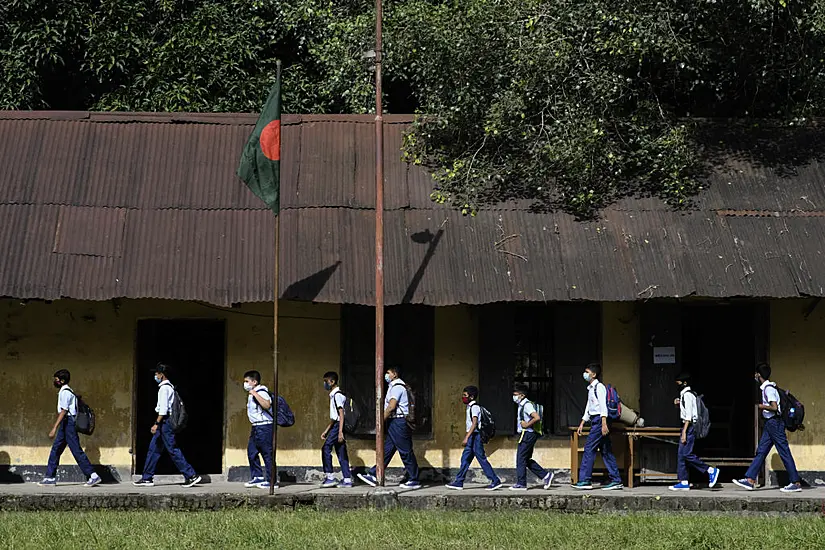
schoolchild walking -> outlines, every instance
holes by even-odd
[[[272,398],[267,387],[261,384],[261,376],[258,371],[252,370],[244,374],[243,388],[248,394],[246,407],[248,419],[251,425],[251,430],[248,442],[248,460],[250,472],[250,480],[245,483],[245,487],[269,489],[271,481],[272,464],[273,416],[269,411],[271,406]],[[263,458],[264,469],[261,468],[259,457]],[[278,488],[277,482],[274,488]]]
[[[396,451],[399,453],[405,469],[407,480],[400,486],[409,489],[420,489],[418,464],[413,450],[412,433],[406,418],[410,411],[410,404],[409,395],[406,385],[400,377],[397,368],[391,367],[385,371],[385,382],[389,385],[385,399],[384,417],[386,425],[386,437],[384,449],[384,467],[389,464]],[[358,478],[369,485],[374,487],[378,484],[375,465],[365,474],[358,474]]]
[[[801,492],[801,478],[796,468],[795,462],[790,450],[784,423],[781,416],[780,397],[775,383],[770,381],[771,367],[766,363],[761,363],[755,368],[754,379],[759,384],[761,395],[761,402],[758,406],[762,413],[764,421],[762,434],[755,457],[746,473],[744,478],[732,481],[738,486],[748,490],[753,490],[756,484],[756,480],[772,447],[776,447],[778,453],[788,474],[790,483],[779,490],[783,492]]]
[[[154,487],[154,476],[157,464],[164,449],[168,452],[173,462],[184,477],[183,487],[192,487],[199,483],[202,479],[187,461],[177,445],[175,434],[167,420],[171,414],[176,397],[174,387],[168,379],[169,367],[162,363],[158,363],[153,369],[155,381],[158,385],[158,396],[156,408],[157,417],[151,428],[152,437],[149,446],[142,476],[138,481],[132,483],[138,487]]]
[[[322,448],[322,461],[325,479],[321,486],[323,488],[329,488],[337,486],[344,488],[349,488],[353,486],[344,431],[346,397],[338,386],[339,378],[336,372],[330,371],[324,374],[324,389],[328,392],[329,402],[329,423],[320,438],[324,441]],[[336,452],[341,469],[343,479],[340,483],[335,479],[332,461],[332,449]]]
[[[706,465],[694,452],[694,445],[696,437],[695,428],[698,418],[698,398],[689,385],[690,375],[685,372],[677,376],[676,381],[680,389],[680,396],[673,401],[679,408],[682,427],[677,457],[677,469],[678,483],[670,487],[670,490],[679,491],[685,491],[690,490],[690,484],[688,480],[688,465],[700,472],[709,475],[709,487],[713,488],[719,479],[720,469]]]
[[[58,388],[57,417],[54,425],[48,435],[53,441],[45,476],[38,484],[42,486],[53,486],[57,484],[56,476],[60,458],[66,447],[68,446],[80,469],[87,478],[84,487],[92,487],[102,482],[100,476],[95,472],[91,463],[81,446],[76,426],[77,408],[77,398],[69,385],[71,376],[69,370],[61,369],[53,374],[53,387]]]
[[[578,428],[578,434],[582,435],[585,422],[590,421],[590,430],[587,438],[579,471],[579,481],[573,485],[573,489],[588,490],[593,488],[591,481],[596,453],[600,448],[603,461],[608,470],[610,481],[602,487],[602,490],[618,490],[623,488],[617,463],[612,450],[612,445],[609,435],[610,424],[607,406],[607,389],[600,379],[602,366],[596,363],[590,363],[583,373],[583,378],[588,384],[588,398],[582,419]]]
[[[513,400],[517,407],[516,424],[516,430],[519,436],[516,459],[516,483],[511,486],[509,490],[518,491],[527,491],[526,477],[528,469],[542,481],[544,489],[549,489],[555,473],[544,469],[532,458],[535,445],[541,433],[537,428],[542,419],[534,403],[529,400],[527,396],[529,389],[525,384],[518,383],[514,386],[513,395]]]
[[[466,386],[462,393],[462,402],[466,405],[465,420],[466,433],[463,440],[464,450],[462,455],[460,468],[454,480],[446,485],[447,489],[459,490],[463,489],[465,479],[473,460],[476,459],[481,467],[483,472],[490,482],[486,487],[487,490],[496,490],[503,487],[503,482],[497,475],[487,459],[480,430],[481,408],[477,402],[479,390],[474,386]]]

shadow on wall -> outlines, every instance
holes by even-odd
[[[24,479],[21,475],[16,473],[11,465],[11,459],[9,454],[4,451],[0,451],[0,483],[24,483]]]

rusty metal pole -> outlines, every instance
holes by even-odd
[[[382,0],[376,0],[376,17],[375,74],[376,104],[375,119],[376,177],[375,216],[375,268],[375,378],[376,448],[376,473],[379,486],[384,486],[385,475],[384,460],[384,420],[383,416],[384,384],[384,305],[383,222],[384,195],[383,159],[382,64]]]
[[[273,293],[273,382],[271,390],[272,408],[273,424],[272,447],[272,453],[269,494],[273,496],[275,485],[277,481],[277,438],[278,434],[277,407],[279,392],[279,372],[278,365],[279,343],[279,278],[280,264],[279,260],[280,252],[280,221],[281,217],[280,212],[275,217],[274,240]],[[277,60],[277,81],[280,82],[281,74],[281,61]],[[278,158],[280,159],[280,139],[278,144],[279,152]],[[280,172],[280,161],[277,166]]]

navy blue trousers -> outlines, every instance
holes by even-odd
[[[486,477],[494,484],[498,484],[500,480],[487,459],[483,443],[482,444],[481,436],[478,432],[474,432],[469,438],[462,455],[460,468],[454,482],[459,485],[463,485],[470,466],[474,458],[477,459]]]
[[[411,432],[405,418],[391,418],[387,420],[387,429],[384,450],[384,465],[386,468],[397,450],[404,465],[407,477],[407,481],[418,481],[419,474],[419,470],[416,458],[413,451],[412,436]],[[377,473],[374,465],[369,472],[373,476]]]
[[[252,426],[248,444],[248,459],[251,479],[261,478],[271,482],[272,449],[273,424],[266,424],[264,425]],[[263,456],[265,472],[262,472],[258,456]]]
[[[796,468],[795,463],[790,451],[784,424],[780,417],[775,416],[765,421],[761,438],[757,450],[755,458],[746,473],[746,477],[750,479],[756,479],[772,447],[775,446],[788,474],[790,483],[799,483],[801,479]]]
[[[600,450],[603,461],[608,470],[609,476],[611,482],[621,483],[621,478],[616,459],[612,451],[612,443],[609,435],[604,437],[601,432],[601,416],[591,416],[590,429],[585,445],[582,461],[579,472],[579,481],[590,482],[592,477],[592,472],[595,462],[596,451]]]
[[[175,435],[171,428],[165,423],[161,423],[158,427],[150,442],[143,473],[142,479],[147,480],[152,480],[154,476],[157,464],[165,447],[173,462],[180,472],[187,478],[191,478],[196,476],[194,469],[189,465],[181,451],[177,446]]]
[[[343,478],[350,479],[351,477],[346,441],[338,443],[339,423],[336,421],[328,433],[321,451],[323,468],[324,472],[328,474],[333,474],[332,455],[332,450],[335,449],[341,468]]]
[[[526,486],[526,472],[528,468],[533,474],[542,479],[548,474],[532,457],[534,451],[534,447],[539,437],[539,435],[534,432],[523,431],[517,447],[516,470],[517,484]]]
[[[90,477],[94,470],[87,456],[81,447],[75,423],[75,418],[67,414],[61,423],[58,427],[49,457],[46,478],[55,478],[60,458],[66,447],[68,446],[78,465],[86,477]]]
[[[681,439],[678,447],[677,474],[679,481],[688,481],[688,465],[703,473],[708,473],[709,466],[702,461],[698,457],[694,452],[695,436],[693,424],[687,428],[686,437],[686,443],[682,444]]]

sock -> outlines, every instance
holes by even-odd
[[[329,480],[334,480],[334,474],[330,473],[327,473],[326,475],[326,479]]]
[[[352,482],[352,478],[348,477],[347,478],[343,478],[343,481],[346,482],[350,483]]]
[[[713,467],[709,467],[707,471],[708,474],[712,474],[713,473],[715,469]]]

